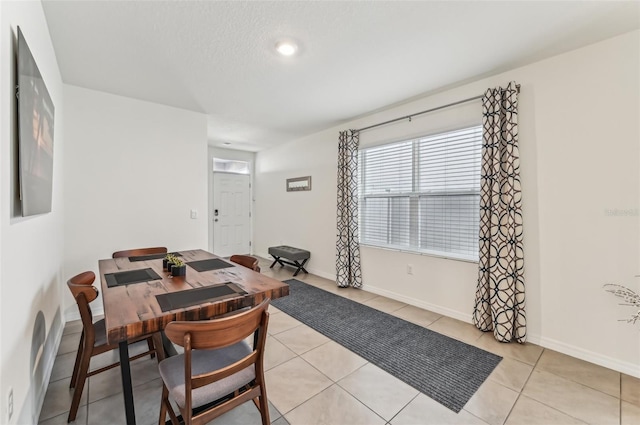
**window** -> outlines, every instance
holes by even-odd
[[[245,161],[231,160],[217,158],[213,158],[213,172],[222,172],[236,174],[250,174],[249,163]]]
[[[480,178],[482,138],[482,126],[475,126],[463,129],[385,145],[362,149],[359,154],[360,240],[362,244],[478,261]]]

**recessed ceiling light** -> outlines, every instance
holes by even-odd
[[[292,56],[297,52],[298,48],[297,44],[291,40],[281,40],[276,43],[276,51],[283,56]]]

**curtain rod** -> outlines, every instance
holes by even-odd
[[[359,129],[354,131],[360,132],[374,128],[406,119],[410,119],[408,120],[411,121],[412,117],[418,116],[424,114],[436,111],[442,109],[461,104],[475,100],[480,99],[485,95],[481,95],[462,100],[426,110],[387,121],[379,123]],[[517,84],[516,87],[518,93],[520,93],[520,84]]]

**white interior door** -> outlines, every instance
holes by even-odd
[[[214,172],[213,184],[214,224],[213,228],[214,254],[225,257],[235,254],[247,254],[251,253],[250,234],[250,202],[251,196],[250,179],[249,175]]]

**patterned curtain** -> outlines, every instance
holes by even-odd
[[[517,99],[518,91],[515,82],[511,82],[506,89],[488,89],[483,98],[483,138],[481,180],[479,248],[479,273],[473,318],[474,325],[483,331],[493,331],[496,339],[501,342],[509,342],[514,339],[518,342],[524,342],[526,337],[525,294],[523,271],[524,261],[523,257],[520,170],[518,144]]]
[[[361,287],[362,283],[358,234],[358,188],[357,184],[358,172],[358,156],[359,134],[356,130],[340,131],[339,140],[337,188],[337,235],[336,282],[339,287]]]

